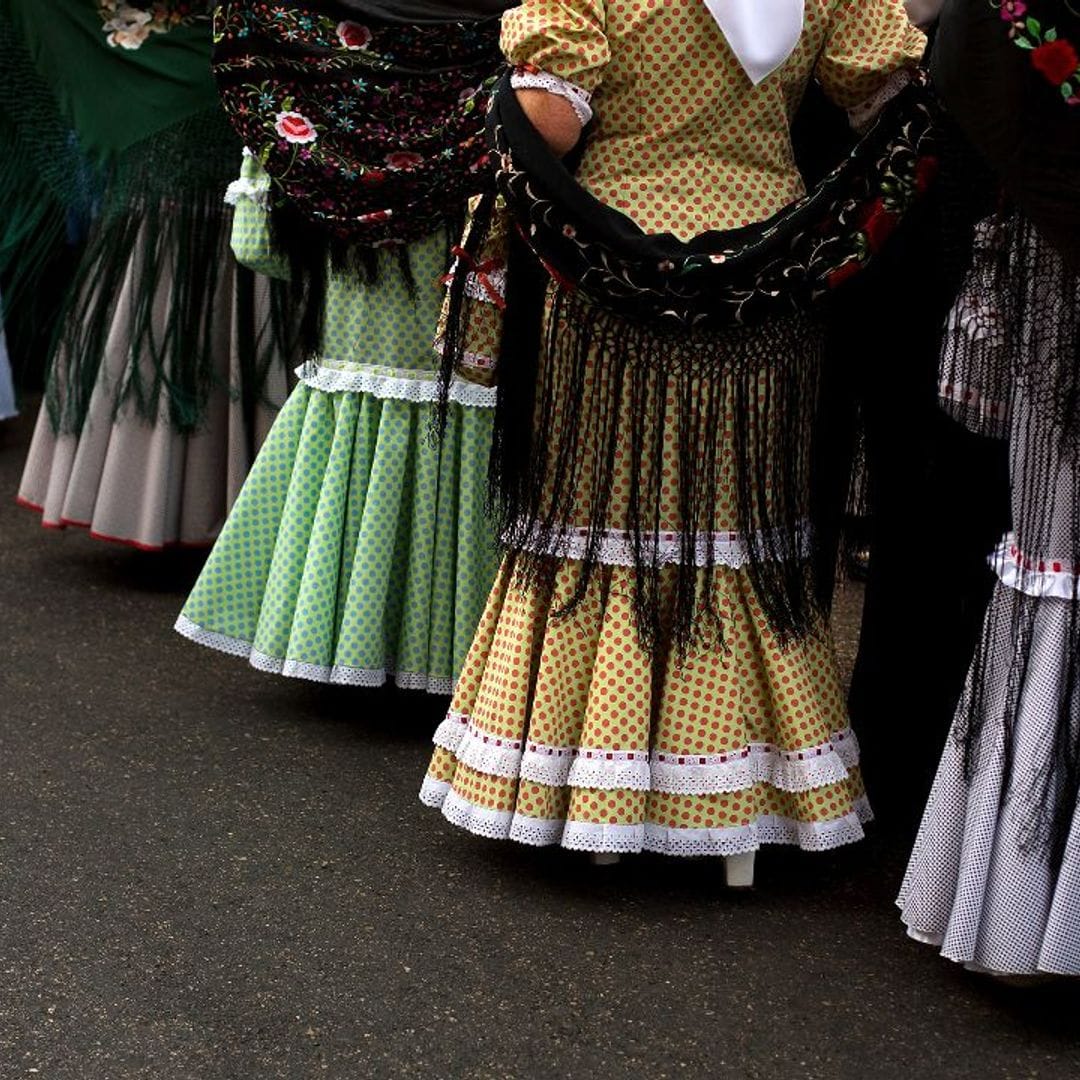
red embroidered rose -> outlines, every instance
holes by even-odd
[[[898,222],[898,216],[886,208],[882,199],[878,198],[868,206],[861,217],[860,226],[866,237],[868,246],[871,252],[878,252],[888,237],[894,230]]]
[[[923,157],[917,162],[915,178],[915,187],[918,194],[925,194],[931,187],[939,171],[939,161],[933,157]]]
[[[373,38],[372,32],[366,27],[357,23],[348,21],[341,21],[336,28],[338,39],[344,47],[350,50],[360,50],[367,49]]]
[[[312,122],[300,113],[290,111],[277,114],[275,126],[277,133],[289,143],[300,144],[312,143],[319,137]]]
[[[1060,86],[1071,78],[1080,66],[1080,57],[1071,43],[1063,38],[1054,41],[1046,42],[1032,51],[1032,62],[1036,69],[1053,85]]]
[[[412,152],[404,151],[397,151],[386,156],[385,161],[387,167],[393,170],[406,170],[414,167],[422,163],[423,159],[420,155]]]
[[[374,186],[385,181],[386,175],[382,170],[374,169],[368,169],[363,173],[361,178],[363,183],[370,186]]]
[[[860,271],[861,265],[857,259],[852,258],[835,269],[828,274],[826,280],[827,286],[832,289],[835,289],[854,276]]]

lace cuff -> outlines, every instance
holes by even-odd
[[[590,104],[591,94],[572,83],[557,76],[542,71],[518,67],[511,76],[511,86],[515,89],[541,89],[566,99],[570,103],[583,129],[591,120],[594,114]]]
[[[913,68],[905,66],[893,72],[875,94],[848,110],[849,122],[854,131],[861,135],[869,130],[883,108],[910,84],[913,76]]]
[[[248,199],[263,211],[268,209],[271,182],[270,177],[262,168],[253,152],[244,146],[241,176],[229,185],[224,196],[225,204],[236,208],[243,199]]]

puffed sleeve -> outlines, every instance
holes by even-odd
[[[509,61],[515,65],[531,67],[572,85],[591,95],[599,86],[611,56],[606,33],[606,3],[590,0],[525,0],[520,6],[507,12],[502,19],[502,48]]]
[[[817,77],[827,95],[840,107],[850,110],[874,98],[898,72],[919,62],[926,46],[926,36],[910,22],[903,0],[837,0],[833,9],[829,34],[816,68]]]

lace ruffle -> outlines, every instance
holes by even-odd
[[[873,125],[882,109],[887,105],[911,83],[915,70],[906,66],[893,72],[879,90],[863,102],[848,110],[849,123],[854,131],[859,134],[866,134]]]
[[[497,359],[491,356],[470,351],[466,351],[461,354],[460,360],[463,367],[489,372],[497,369]],[[434,346],[435,354],[440,358],[444,355],[445,341],[442,337],[435,339]]]
[[[752,554],[782,549],[782,558],[806,559],[811,554],[811,534],[808,522],[798,529],[797,551],[784,551],[785,544],[763,533],[716,532],[698,538],[695,553],[696,566],[703,567],[709,564],[710,556],[713,565],[741,569],[750,562]],[[515,549],[562,558],[582,560],[588,555],[589,540],[588,529],[567,529],[544,545],[533,532],[520,543],[513,545]],[[600,542],[598,561],[603,564],[629,567],[636,565],[633,533],[616,530],[605,530]],[[648,538],[643,538],[644,558],[647,563],[655,556],[659,565],[673,565],[681,562],[683,537],[679,532],[667,532]]]
[[[455,680],[420,672],[395,671],[392,664],[376,669],[362,669],[339,665],[319,665],[271,656],[255,649],[249,642],[202,628],[181,613],[173,628],[184,637],[198,644],[247,660],[253,668],[261,672],[326,684],[373,688],[381,687],[392,681],[399,689],[425,691],[434,695],[451,696],[455,688]]]
[[[652,751],[617,751],[586,747],[558,747],[527,741],[501,738],[485,732],[466,715],[452,710],[437,728],[433,743],[453,753],[460,763],[488,775],[532,781],[554,787],[617,789],[697,795],[742,791],[764,782],[783,792],[804,792],[843,781],[859,762],[858,742],[851,728],[838,732],[826,743],[788,752],[770,744],[754,743],[728,753],[709,755],[674,754]]]
[[[828,822],[802,822],[774,816],[763,816],[744,826],[719,829],[672,828],[651,823],[622,825],[530,818],[522,814],[476,806],[455,792],[449,784],[427,776],[420,790],[420,801],[426,805],[440,810],[449,822],[476,835],[494,839],[509,839],[534,846],[560,845],[568,849],[600,853],[652,853],[680,856],[728,856],[754,851],[767,844],[792,845],[807,851],[826,851],[863,839],[863,825],[873,818],[866,798],[857,799],[853,812]]]
[[[481,302],[494,304],[496,300],[492,295],[492,289],[499,300],[505,300],[506,290],[506,270],[500,260],[498,265],[484,271],[483,276],[472,270],[466,275],[465,296]],[[460,272],[460,258],[454,258],[446,278],[448,289],[450,281]]]
[[[238,205],[242,199],[248,199],[261,209],[266,210],[268,206],[270,182],[268,176],[263,176],[256,179],[242,177],[235,180],[228,185],[223,199],[226,204],[234,207]]]
[[[419,378],[417,372],[407,369],[384,368],[368,365],[357,365],[348,369],[327,366],[327,362],[308,361],[296,369],[297,377],[307,386],[325,393],[344,393],[365,394],[384,399],[402,400],[417,404],[429,404],[439,400],[439,381],[432,375],[424,372]],[[449,400],[453,403],[472,408],[495,408],[497,391],[492,387],[487,387],[461,379],[455,379],[450,385]]]
[[[941,382],[939,386],[938,398],[946,407],[958,406],[977,417],[981,421],[999,427],[1008,423],[1010,408],[1008,401],[993,400],[983,394],[979,389],[949,382]]]
[[[1080,601],[1080,564],[1072,565],[1065,561],[1030,556],[1021,550],[1010,535],[992,554],[989,561],[992,568],[1004,585],[1018,592],[1035,597],[1051,597],[1071,601]]]
[[[590,104],[591,95],[585,90],[566,80],[547,72],[518,70],[514,72],[511,78],[511,86],[515,89],[541,89],[567,100],[573,109],[582,127],[586,127],[593,117],[593,111]]]

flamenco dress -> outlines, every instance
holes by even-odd
[[[61,0],[42,19],[40,5],[11,0],[2,17],[7,59],[4,76],[35,101],[29,117],[9,119],[23,174],[6,173],[0,187],[20,229],[63,230],[66,212],[84,196],[88,171],[98,176],[103,195],[69,293],[63,300],[48,366],[45,396],[18,491],[18,503],[38,512],[45,527],[81,526],[95,536],[147,550],[211,543],[288,388],[285,309],[271,282],[238,267],[227,252],[231,211],[221,200],[241,149],[220,109],[209,72],[211,28],[209,4],[97,5]]]
[[[439,395],[435,343],[452,240],[444,224],[408,241],[373,244],[370,230],[349,235],[361,257],[337,262],[322,242],[315,269],[306,249],[302,268],[283,251],[275,215],[293,215],[302,247],[320,244],[318,223],[297,215],[295,175],[283,185],[258,163],[285,169],[261,140],[284,110],[280,103],[267,106],[265,123],[242,129],[251,148],[235,193],[234,250],[242,263],[281,277],[320,276],[318,338],[298,373],[299,382],[277,420],[175,626],[195,642],[247,659],[258,670],[320,682],[369,687],[384,685],[450,695],[497,568],[497,551],[484,507],[494,394],[491,365],[477,365],[448,388],[443,439],[433,438],[433,415]],[[349,175],[329,194],[320,170],[312,172],[319,209],[332,205],[339,220],[365,217],[348,200],[408,194],[409,171],[421,166],[421,156],[393,135],[370,138],[350,125],[367,108],[354,100],[349,111],[334,112],[339,94],[354,99],[366,92],[390,106],[389,126],[411,123],[392,102],[412,91],[385,69],[351,68],[298,89],[279,35],[306,24],[305,47],[358,66],[392,48],[413,30],[376,18],[344,23],[322,19],[316,6],[292,5],[284,21],[266,22],[257,4],[230,4],[218,71],[240,70],[253,42],[283,65],[277,95],[292,104],[294,143],[348,162]],[[461,103],[457,80],[474,80],[475,71],[439,74],[429,101]],[[230,108],[243,126],[260,106],[246,107],[242,80],[224,90]],[[455,23],[418,31],[450,41],[472,29]],[[437,190],[474,182],[466,166],[463,179],[444,170],[434,178]],[[376,223],[385,241],[398,220],[387,213]],[[351,82],[358,69],[370,79],[365,92]],[[475,133],[481,113],[470,108],[467,130]],[[483,61],[491,69],[495,28]],[[466,195],[447,211],[460,218]]]
[[[1064,82],[1075,68],[1075,50],[1066,49],[1067,63],[1042,69],[1031,62],[1035,47],[1028,23],[1009,20],[993,5],[959,2],[943,9],[933,71],[956,127],[953,138],[993,171],[980,203],[990,209],[971,229],[970,265],[948,323],[941,363],[940,399],[946,411],[973,432],[1008,440],[1012,527],[990,559],[996,582],[897,902],[908,934],[972,969],[1020,977],[1080,974],[1080,414],[1077,410],[1080,345],[1080,125]],[[1029,15],[1063,44],[1080,40],[1080,18],[1064,3],[1029,4]]]
[[[668,855],[741,856],[769,843],[820,851],[859,840],[871,815],[860,777],[858,744],[845,715],[843,691],[829,631],[816,617],[798,634],[779,633],[757,587],[753,565],[776,582],[790,566],[801,580],[806,531],[793,519],[783,533],[796,547],[773,542],[765,524],[741,513],[740,451],[749,445],[740,417],[783,398],[800,418],[783,445],[776,413],[749,437],[762,485],[784,445],[801,461],[816,389],[817,329],[794,317],[720,339],[749,358],[745,372],[726,380],[682,376],[674,360],[678,337],[636,331],[580,296],[591,277],[571,280],[548,266],[557,283],[549,286],[540,340],[535,411],[519,425],[533,430],[533,463],[522,466],[538,509],[523,528],[509,520],[509,550],[496,579],[419,795],[453,824],[480,836],[608,854],[648,851]],[[646,233],[641,243],[668,244],[765,220],[805,194],[790,151],[789,118],[809,79],[816,77],[836,103],[851,110],[903,79],[924,45],[899,5],[789,4],[792,32],[775,64],[761,71],[739,25],[722,26],[701,0],[665,4],[527,1],[503,18],[503,48],[515,67],[513,88],[545,90],[567,98],[587,128],[575,178],[582,188]],[[620,369],[609,360],[628,341],[641,340],[662,373],[654,377],[631,356]],[[695,495],[690,481],[694,461],[709,462],[711,495]],[[500,145],[503,175],[533,175]],[[591,224],[583,219],[552,227],[571,243]],[[503,348],[499,394],[505,398],[515,363]],[[537,194],[531,221],[544,228],[551,208]],[[514,316],[513,254],[509,255],[506,319]],[[779,359],[768,350],[791,339],[799,350]],[[801,491],[787,510],[806,508]]]

